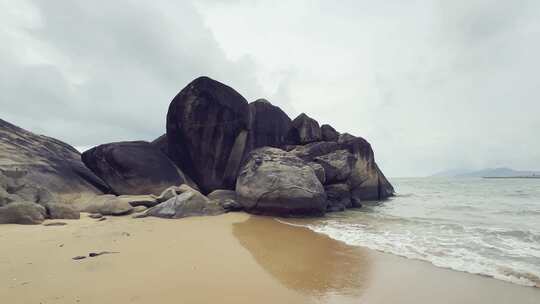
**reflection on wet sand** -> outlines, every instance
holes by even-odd
[[[262,267],[286,287],[317,298],[339,297],[343,296],[358,298],[365,289],[370,270],[370,257],[368,252],[360,248],[351,247],[322,235],[313,232],[306,228],[287,225],[270,218],[253,216],[244,222],[234,224],[233,233],[243,247],[249,251],[257,262]]]

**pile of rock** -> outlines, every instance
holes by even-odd
[[[23,222],[34,223],[59,216],[68,209],[108,215],[124,215],[146,208],[138,217],[151,216],[174,218],[196,215],[208,215],[243,209],[251,213],[287,216],[322,215],[326,212],[361,206],[363,200],[380,200],[393,195],[393,188],[376,164],[370,144],[363,138],[337,132],[331,125],[321,125],[304,113],[292,120],[278,107],[263,99],[249,103],[235,90],[208,77],[199,77],[189,84],[171,102],[166,120],[167,133],[152,142],[143,141],[110,143],[98,146],[80,154],[70,146],[57,140],[33,134],[0,120],[0,168],[4,177],[0,186],[0,222]],[[28,208],[29,219],[15,220],[17,214],[24,214]]]

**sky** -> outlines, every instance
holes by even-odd
[[[478,169],[501,166],[537,170],[540,166],[540,1],[444,0],[331,1],[305,0],[275,1],[254,0],[150,1],[0,0],[0,117],[28,130],[57,138],[81,149],[109,142],[131,140],[153,140],[165,132],[166,111],[173,97],[195,77],[206,75],[233,87],[249,101],[264,98],[281,107],[293,118],[303,112],[323,123],[331,124],[339,131],[364,137],[372,144],[377,162],[388,177],[424,176],[448,169]]]

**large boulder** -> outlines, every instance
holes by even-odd
[[[331,126],[327,124],[323,124],[321,127],[321,133],[323,142],[324,141],[328,141],[337,142],[340,134]]]
[[[72,205],[61,203],[47,203],[44,207],[46,208],[47,214],[47,218],[52,219],[80,219],[80,212]]]
[[[315,158],[314,161],[319,164],[324,168],[325,174],[325,183],[331,183],[342,182],[347,180],[351,174],[352,168],[355,162],[355,157],[347,150],[338,150],[331,153],[321,156]]]
[[[82,163],[80,153],[72,146],[50,137],[35,134],[20,128],[0,119],[0,186],[9,194],[13,195],[18,193],[25,197],[35,195],[44,197],[46,191],[54,196],[57,202],[70,204],[86,200],[90,197],[109,191],[109,186],[92,172]],[[41,194],[37,194],[34,190],[39,188],[43,190]],[[30,202],[36,202],[37,197],[30,198]],[[11,198],[4,196],[4,200],[11,200]]]
[[[290,152],[296,156],[304,160],[309,161],[313,161],[317,157],[325,155],[341,149],[341,146],[336,142],[315,142],[310,144],[295,146]]]
[[[370,144],[363,138],[346,134],[339,137],[339,142],[341,146],[348,149],[355,157],[355,161],[348,180],[351,189],[353,204],[357,205],[364,200],[379,200],[387,198],[394,194],[394,189],[377,165],[374,158],[374,154]]]
[[[233,189],[238,171],[245,151],[248,138],[249,118],[249,110],[247,101],[233,89],[221,83],[206,77],[201,77],[196,79],[176,95],[170,104],[167,116],[167,133],[169,157],[189,176],[197,183],[203,193],[208,193],[216,189]]]
[[[95,174],[108,183],[115,194],[121,195],[125,194],[130,195],[153,194],[159,195],[163,190],[172,185],[178,185],[186,182],[186,177],[166,155],[150,143],[142,141],[135,141],[133,142],[121,142],[105,144],[95,147],[83,153],[82,160]]]
[[[324,189],[311,166],[291,153],[275,148],[265,147],[253,151],[248,155],[239,175],[236,185],[237,198],[247,211],[256,214],[270,214],[284,216],[323,215],[326,210],[327,203]]]
[[[199,192],[186,185],[182,185],[177,189],[181,193],[154,207],[149,209],[143,214],[137,217],[144,217],[149,216],[165,218],[181,218],[193,216],[216,215],[224,213],[225,211],[217,202],[210,200]]]
[[[284,111],[283,111],[278,107],[273,105],[265,99],[259,99],[249,104],[250,115],[249,148],[250,151],[257,148],[267,146],[280,148],[285,142],[286,137],[291,125],[291,120]]]
[[[46,209],[41,205],[30,202],[14,202],[0,208],[0,224],[38,224],[42,223],[45,219],[46,215]]]
[[[319,125],[317,121],[311,118],[304,113],[302,113],[297,117],[293,120],[286,139],[288,144],[297,145],[304,145],[312,142],[321,141],[322,137],[321,130]]]

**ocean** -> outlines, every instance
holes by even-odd
[[[311,221],[304,225],[316,232],[324,234],[353,246],[361,246],[409,258],[427,261],[437,266],[475,274],[483,275],[523,285],[540,287],[540,179],[492,179],[472,178],[468,179],[428,178],[396,178],[391,180],[397,192],[397,196],[382,202],[366,203],[363,208],[337,213],[332,213],[319,220]]]

